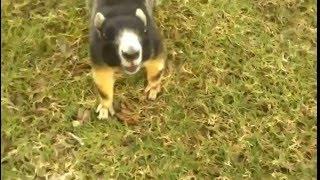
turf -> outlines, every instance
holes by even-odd
[[[125,102],[135,110],[131,117],[140,120],[136,125],[127,125],[118,121],[115,117],[108,120],[98,120],[95,116],[96,94],[90,74],[88,48],[88,11],[84,0],[61,1],[15,0],[2,2],[2,34],[1,79],[2,135],[1,163],[3,179],[37,179],[62,177],[80,179],[222,179],[316,179],[316,40],[316,13],[315,0],[255,0],[251,1],[201,0],[197,1],[181,0],[162,1],[155,13],[156,19],[164,37],[168,52],[168,67],[165,73],[162,92],[156,101],[147,101],[142,91],[146,83],[143,72],[131,77],[119,79],[116,84],[115,103],[119,104]],[[90,112],[91,118],[79,126],[73,126],[73,122],[79,112],[85,109]]]

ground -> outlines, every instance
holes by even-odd
[[[108,120],[98,120],[93,110],[97,105],[94,87],[90,72],[88,49],[88,12],[85,0],[55,1],[27,0],[2,1],[2,45],[1,68],[2,147],[1,152],[2,175],[4,179],[30,179],[48,177],[72,177],[78,179],[94,179],[98,178],[129,179],[135,177],[139,179],[276,179],[316,179],[316,29],[316,13],[315,0],[257,0],[249,1],[203,0],[199,1],[179,0],[163,1],[156,10],[155,15],[168,49],[168,67],[165,72],[162,92],[156,101],[148,101],[143,92],[146,82],[143,71],[135,76],[118,78],[115,89],[115,102],[120,110],[127,112],[127,118],[135,120],[135,124],[121,122],[115,117]]]

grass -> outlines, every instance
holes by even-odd
[[[163,91],[156,102],[147,101],[143,93],[145,82],[143,72],[129,78],[122,78],[117,81],[115,97],[117,104],[124,102],[132,106],[140,122],[135,125],[126,125],[113,118],[107,121],[97,120],[93,111],[96,104],[96,96],[88,65],[88,13],[84,0],[63,1],[15,0],[3,2],[2,13],[2,47],[1,76],[2,136],[1,163],[3,179],[41,179],[45,177],[72,177],[78,179],[112,178],[117,179],[274,179],[316,179],[316,15],[315,0],[261,0],[245,1],[205,0],[197,1],[179,0],[163,1],[156,11],[157,22],[165,38],[168,54],[168,65],[163,84]],[[74,128],[72,122],[80,109],[88,109],[92,119]]]

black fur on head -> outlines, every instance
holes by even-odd
[[[152,55],[158,54],[162,49],[162,44],[160,36],[156,28],[152,18],[146,9],[142,0],[131,0],[103,1],[97,0],[97,9],[93,11],[92,22],[90,33],[90,49],[91,59],[95,65],[99,65],[120,66],[120,58],[118,52],[118,38],[122,31],[127,30],[133,31],[138,35],[140,43],[142,47],[142,61],[150,59]]]
[[[101,40],[103,44],[106,43],[113,43],[117,44],[117,39],[122,31],[125,30],[129,30],[133,31],[140,37],[142,41],[147,38],[147,32],[146,28],[144,24],[138,17],[134,16],[117,16],[119,17],[114,17],[109,19],[104,22],[100,28],[97,28],[98,33]]]

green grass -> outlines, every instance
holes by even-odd
[[[2,139],[1,160],[4,179],[20,179],[68,175],[78,179],[94,179],[101,177],[120,179],[193,179],[276,179],[316,179],[316,9],[314,0],[261,0],[245,1],[205,0],[197,1],[179,0],[163,1],[155,13],[158,24],[164,36],[168,52],[168,66],[163,83],[163,91],[156,102],[147,101],[143,93],[145,82],[143,72],[129,78],[122,78],[117,81],[115,96],[116,103],[126,102],[135,108],[136,114],[141,119],[137,125],[126,125],[113,118],[107,121],[97,120],[93,111],[96,104],[95,91],[88,66],[88,14],[84,0],[65,1],[15,0],[3,1],[2,14],[2,30],[3,34],[1,63],[2,91]],[[92,111],[92,119],[77,128],[71,125],[80,108],[86,108]],[[82,146],[70,133],[82,139]]]

